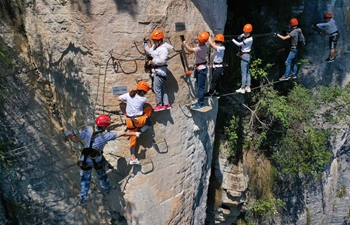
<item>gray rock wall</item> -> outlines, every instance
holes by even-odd
[[[111,1],[28,1],[19,6],[13,3],[13,7],[20,11],[17,21],[12,19],[9,11],[4,12],[0,37],[26,62],[20,65],[19,74],[7,77],[3,82],[7,86],[2,118],[1,140],[9,144],[9,154],[4,164],[8,169],[2,175],[1,192],[7,211],[11,211],[11,218],[21,224],[90,224],[204,224],[207,195],[218,100],[209,100],[214,109],[207,113],[191,112],[184,105],[195,100],[194,81],[185,75],[177,51],[170,51],[168,80],[166,85],[173,107],[170,111],[154,113],[151,118],[154,127],[141,136],[138,156],[143,166],[127,166],[130,155],[127,138],[123,137],[107,145],[104,152],[107,158],[116,168],[108,172],[111,183],[116,187],[106,196],[99,186],[97,176],[93,173],[91,192],[85,206],[77,206],[79,187],[79,170],[75,163],[79,153],[80,145],[68,142],[64,137],[62,131],[69,128],[78,133],[86,124],[92,124],[96,115],[108,112],[117,130],[124,130],[123,116],[119,115],[120,105],[112,91],[113,86],[126,85],[130,91],[135,85],[135,78],[142,78],[149,81],[148,75],[143,71],[144,58],[142,44],[143,38],[155,29],[161,29],[165,32],[166,40],[178,50],[180,46],[179,34],[184,34],[190,43],[202,31],[223,30],[226,17],[226,1],[203,4],[190,1]],[[175,30],[175,22],[184,22],[187,30],[179,32]],[[111,59],[111,51],[121,67],[117,70]],[[151,105],[155,104],[154,96],[150,91],[148,98]],[[193,55],[188,54],[188,61],[193,64]]]

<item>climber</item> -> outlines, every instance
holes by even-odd
[[[283,40],[291,39],[291,45],[289,54],[285,62],[286,67],[285,72],[285,73],[279,80],[283,81],[284,80],[289,80],[291,76],[291,78],[296,78],[297,70],[298,70],[297,63],[297,59],[298,45],[299,41],[303,43],[304,46],[305,44],[305,39],[301,29],[299,28],[298,27],[298,21],[295,17],[290,20],[290,26],[292,29],[292,31],[284,36],[280,35],[281,34],[274,33],[275,38],[276,36]],[[293,65],[292,73],[290,77],[289,75],[290,75],[291,66]]]
[[[233,43],[241,48],[237,55],[241,58],[241,73],[242,79],[241,88],[237,89],[236,92],[244,94],[246,92],[251,92],[251,77],[249,69],[251,57],[250,55],[253,42],[253,38],[251,35],[253,28],[251,24],[246,24],[243,28],[244,33],[237,37],[237,39],[242,42],[238,42],[234,39],[232,39]]]
[[[156,96],[156,105],[154,108],[155,112],[169,109],[173,108],[169,102],[168,95],[166,91],[164,83],[167,78],[167,69],[168,49],[174,49],[171,45],[163,41],[164,37],[164,34],[162,30],[156,30],[151,33],[151,38],[154,44],[150,49],[148,43],[149,37],[144,37],[144,47],[146,54],[151,56],[151,70],[152,74],[151,75],[153,80],[152,84],[152,88]]]
[[[105,190],[108,194],[111,188],[108,177],[105,170],[104,166],[106,161],[103,155],[103,149],[107,142],[114,140],[119,137],[124,136],[131,136],[136,138],[141,133],[135,132],[111,132],[106,130],[110,125],[111,122],[109,117],[106,115],[100,115],[95,119],[96,127],[95,132],[92,126],[85,127],[83,131],[76,136],[70,130],[66,130],[64,133],[71,141],[76,142],[84,142],[84,149],[82,150],[82,154],[78,163],[81,169],[80,176],[81,176],[81,180],[80,184],[81,188],[80,193],[80,204],[84,204],[89,192],[91,180],[91,169],[94,168],[95,169],[99,179],[101,187]]]
[[[339,32],[337,28],[336,24],[331,13],[327,13],[324,15],[325,23],[319,23],[311,26],[313,27],[317,27],[325,30],[329,36],[329,57],[324,61],[329,62],[333,62],[335,57],[335,50],[339,36]]]
[[[184,45],[187,51],[196,53],[195,54],[195,65],[194,76],[196,80],[198,89],[198,101],[195,105],[194,103],[193,109],[199,109],[204,107],[204,98],[206,91],[205,86],[206,88],[206,77],[208,72],[206,56],[207,52],[207,47],[206,42],[208,41],[209,37],[209,33],[205,31],[206,32],[201,32],[198,36],[196,40],[196,47],[190,47],[184,39],[183,44]]]
[[[225,46],[223,46],[224,39],[224,35],[222,34],[217,34],[214,39],[214,43],[209,37],[208,42],[213,49],[214,49],[213,64],[212,66],[211,64],[212,72],[212,77],[209,90],[205,95],[206,96],[218,95],[219,94],[216,90],[217,87],[219,83],[220,79],[224,72],[224,65],[223,60],[224,56]]]
[[[148,119],[151,115],[153,109],[149,104],[145,104],[146,100],[145,94],[149,91],[150,87],[148,83],[142,80],[139,80],[136,86],[136,90],[132,90],[128,93],[123,94],[118,97],[118,100],[121,101],[126,102],[126,125],[130,132],[137,132],[139,131],[144,132],[150,127],[147,125]],[[132,165],[136,164],[140,164],[139,160],[136,157],[136,142],[137,138],[135,136],[131,136],[130,139],[130,144],[129,144],[131,156],[130,163]]]

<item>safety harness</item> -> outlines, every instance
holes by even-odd
[[[91,170],[92,168],[91,166],[87,166],[86,160],[90,157],[93,163],[93,167],[97,170],[102,169],[103,167],[103,162],[104,158],[102,155],[103,153],[103,152],[96,149],[92,148],[92,143],[93,145],[94,140],[98,135],[103,133],[103,131],[102,130],[98,130],[100,131],[93,132],[92,136],[90,140],[90,143],[88,148],[83,148],[81,154],[84,158],[83,160],[79,160],[77,164],[79,165],[82,170],[87,171]],[[102,156],[102,160],[100,164],[96,162],[96,158],[100,156]]]

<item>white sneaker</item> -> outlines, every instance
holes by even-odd
[[[140,164],[139,160],[136,158],[134,159],[136,160],[130,160],[130,165],[136,165]]]
[[[247,87],[245,87],[245,91],[248,93],[252,92],[251,91],[251,88]]]
[[[240,93],[244,94],[245,93],[245,89],[239,88],[241,89],[237,89],[236,92],[236,93]]]

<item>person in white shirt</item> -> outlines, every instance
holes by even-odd
[[[224,66],[223,57],[224,59],[225,46],[223,46],[224,39],[224,35],[222,34],[217,34],[214,39],[214,43],[209,37],[208,42],[213,49],[214,49],[213,64],[211,67],[212,77],[209,90],[205,95],[208,96],[217,95],[219,94],[216,89],[220,81],[220,79],[224,72]]]
[[[162,30],[156,30],[151,33],[151,38],[154,44],[150,49],[148,43],[149,37],[144,37],[144,48],[146,53],[152,57],[151,69],[152,67],[153,90],[156,96],[156,105],[154,108],[154,112],[160,111],[172,108],[169,102],[168,95],[165,88],[164,84],[167,77],[167,70],[168,48],[173,49],[173,46],[163,41],[164,37],[164,34]]]
[[[244,94],[246,92],[251,92],[251,77],[249,69],[250,65],[250,61],[251,59],[250,55],[253,42],[253,39],[251,35],[253,28],[251,24],[246,24],[243,29],[244,33],[237,37],[238,40],[242,40],[243,41],[239,42],[234,39],[232,39],[233,43],[238,46],[240,47],[240,51],[238,55],[241,59],[241,71],[242,79],[241,88],[237,89],[236,92]]]
[[[329,36],[329,48],[330,48],[329,52],[329,56],[326,60],[326,62],[333,62],[335,57],[335,50],[339,36],[339,32],[335,22],[331,13],[326,13],[324,16],[325,22],[323,23],[319,23],[315,25],[312,25],[325,30]]]
[[[118,97],[118,100],[121,101],[126,102],[126,126],[130,132],[137,132],[139,131],[144,132],[149,126],[145,123],[147,123],[147,118],[150,117],[153,110],[151,106],[145,104],[146,100],[145,94],[148,92],[150,87],[148,83],[142,80],[139,80],[136,86],[136,90],[132,90],[128,93],[123,94]],[[130,144],[129,144],[131,156],[130,163],[131,165],[140,163],[136,157],[136,152],[137,136],[131,136],[130,139]]]

